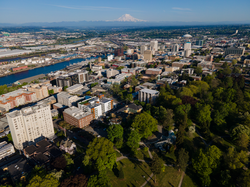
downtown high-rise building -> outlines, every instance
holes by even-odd
[[[179,50],[179,45],[177,44],[173,44],[171,48],[171,52],[178,52]]]
[[[155,52],[158,51],[158,41],[152,40],[154,41],[150,41],[150,45],[152,52],[153,55],[155,55]]]
[[[16,149],[21,150],[27,146],[31,145],[45,138],[52,138],[54,135],[54,129],[53,124],[50,107],[49,105],[42,103],[40,103],[33,106],[24,108],[20,110],[16,110],[12,112],[6,114],[9,126],[11,131],[11,135]]]
[[[141,45],[140,48],[140,52],[143,56],[144,52],[145,51],[148,49],[146,45]]]
[[[186,42],[184,45],[184,55],[185,57],[189,57],[191,54],[191,42]]]

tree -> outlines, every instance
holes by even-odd
[[[112,170],[113,167],[116,162],[116,155],[115,151],[113,147],[113,143],[109,140],[103,137],[99,138],[96,138],[89,144],[87,149],[86,152],[83,163],[85,166],[90,164],[93,162],[95,165],[98,171],[101,171],[106,169]]]
[[[230,171],[228,170],[223,170],[225,171],[221,171],[221,177],[220,175],[221,179],[219,182],[221,186],[225,186],[226,187],[230,186],[230,182],[231,178]]]
[[[54,93],[54,90],[52,89],[53,90],[48,90],[48,94],[51,95],[55,94]]]
[[[130,85],[129,90],[129,92],[132,93],[133,91],[133,89]]]
[[[51,164],[52,166],[58,170],[62,170],[66,167],[67,163],[67,162],[64,156],[60,156],[62,157],[57,157]]]
[[[211,182],[210,178],[210,174],[211,174],[213,170],[215,170],[218,166],[220,162],[219,162],[222,155],[222,152],[217,147],[213,145],[214,146],[210,146],[206,152],[204,153],[201,148],[199,151],[199,154],[193,159],[192,160],[193,167],[197,173],[199,175],[203,186],[209,186],[210,182]]]
[[[53,177],[57,179],[59,181],[61,178],[64,172],[63,170],[58,171],[55,169],[49,172],[49,174]]]
[[[133,152],[135,153],[137,152],[137,148],[139,148],[139,143],[141,139],[139,133],[136,131],[132,129],[129,134],[128,137],[127,143],[128,147],[130,147]]]
[[[225,156],[225,160],[229,168],[234,170],[235,169],[243,168],[248,162],[248,154],[247,152],[242,150],[239,152],[236,151],[235,148],[231,147],[228,149],[228,153]]]
[[[114,143],[115,143],[116,147],[119,148],[121,148],[122,144],[121,145],[119,144],[121,142],[123,142],[123,127],[120,125],[110,125],[107,130],[107,135],[108,139]],[[117,141],[118,143],[117,145],[116,144]],[[117,146],[118,145],[118,147]]]
[[[85,175],[81,174],[77,174],[79,175],[71,176],[70,177],[63,180],[60,186],[63,187],[87,187],[88,178]]]
[[[87,90],[86,95],[91,95],[91,93],[92,92],[88,91]]]
[[[173,117],[174,119],[174,114],[172,109],[168,109],[166,110],[166,114],[163,124],[163,126],[167,129],[171,128],[174,122]]]
[[[127,94],[125,98],[126,102],[128,103],[129,100],[130,102],[133,101],[133,95],[131,94]]]
[[[195,73],[199,75],[202,73],[202,67],[198,66],[195,68]]]
[[[157,120],[152,117],[151,115],[146,112],[144,112],[136,116],[131,126],[140,134],[141,138],[147,138],[152,135],[152,132],[157,131],[157,124],[158,124]]]
[[[237,60],[235,59],[232,60],[232,65],[236,65],[237,64]]]
[[[239,134],[237,139],[236,142],[236,143],[241,149],[246,151],[248,147],[249,143],[249,137],[246,133],[242,133],[240,134]]]
[[[186,167],[188,166],[188,162],[189,158],[188,152],[186,152],[184,148],[181,148],[178,152],[177,163],[177,167],[178,165],[179,170],[185,171]]]
[[[227,77],[224,79],[224,83],[226,88],[230,88],[233,87],[233,78],[231,77]]]
[[[210,122],[212,121],[211,114],[211,109],[210,105],[203,104],[197,103],[196,102],[197,113],[196,118],[198,122],[202,125],[202,127],[207,134],[209,133]]]
[[[192,97],[193,96],[193,92],[191,91],[192,90],[186,87],[183,87],[181,93],[180,94],[181,98],[183,96],[188,96]]]
[[[114,94],[118,94],[121,90],[120,85],[116,84],[113,84],[111,88],[111,90],[112,90]]]
[[[120,70],[124,68],[124,66],[120,66],[115,69]]]
[[[167,110],[162,106],[160,106],[159,109],[159,114],[158,118],[162,123],[164,121],[167,114]]]
[[[63,89],[63,91],[67,91],[66,90],[68,87],[69,86],[64,86]]]
[[[158,156],[157,154],[154,154],[153,158],[151,162],[151,171],[154,173],[155,177],[155,184],[156,182],[156,175],[160,174],[162,170],[162,166],[163,164],[161,160]]]
[[[135,77],[134,75],[131,80],[131,84],[133,87],[138,85],[138,81]]]
[[[122,165],[119,171],[119,177],[120,179],[124,179],[124,173]]]
[[[104,171],[101,172],[97,175],[91,175],[91,177],[89,178],[87,187],[112,187],[111,182],[110,184],[110,179],[109,179]]]
[[[249,127],[244,125],[239,124],[234,128],[232,129],[231,136],[233,139],[236,139],[240,134],[245,133],[249,136],[250,134],[250,128]]]
[[[60,185],[59,181],[53,177],[51,176],[53,175],[47,174],[44,178],[40,177],[42,176],[36,175],[32,178],[31,179],[29,182],[30,183],[26,186],[28,187],[56,187]]]

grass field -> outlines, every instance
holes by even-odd
[[[107,175],[108,175],[113,186],[114,187],[128,187],[141,186],[146,180],[150,175],[152,173],[148,164],[143,162],[131,161],[128,159],[124,159],[118,162],[118,168],[123,167],[124,175],[125,176],[124,179],[119,179],[118,176],[119,171],[108,171]],[[143,177],[144,175],[145,177],[145,178]]]
[[[153,176],[153,179],[148,183],[147,183],[146,187],[150,187],[154,186],[161,187],[177,187],[180,181],[181,177],[181,172],[179,172],[175,169],[171,167],[166,167],[165,172],[163,172],[159,175],[156,175],[156,185],[154,182],[155,176]]]
[[[198,187],[198,185],[196,185],[188,175],[185,175],[182,183],[182,187]]]
[[[135,156],[136,158],[144,160],[150,160],[150,155],[149,157],[148,151],[145,151],[141,149],[139,150],[138,150],[137,154]]]

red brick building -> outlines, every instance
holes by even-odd
[[[12,68],[12,71],[18,71],[23,69],[27,69],[29,67],[27,66],[22,66],[20,67]]]
[[[83,111],[83,110],[73,106],[73,107],[68,108],[64,110],[63,114],[64,118],[65,121],[71,125],[72,125],[79,128],[83,128],[87,126],[88,126],[93,119],[93,115],[90,110],[88,111]]]

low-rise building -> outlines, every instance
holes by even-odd
[[[27,91],[24,89],[20,89],[18,90],[4,94],[0,96],[0,107],[2,107],[7,111],[8,111],[13,108],[18,106],[27,104],[28,103],[36,102],[37,100],[37,98],[36,93],[28,91]]]
[[[147,89],[143,89],[139,91],[139,93],[138,98],[140,102],[150,103],[154,104],[156,101],[156,99],[159,95],[159,91]]]
[[[103,115],[104,115],[113,108],[113,100],[108,98],[103,97],[103,95],[102,95],[98,98],[99,97],[94,97],[84,100],[83,101],[78,103],[78,108],[83,109],[85,109],[87,107],[90,109],[92,114],[93,114],[93,118],[97,119],[98,118]]]
[[[250,64],[250,59],[245,59],[244,62],[244,64]]]
[[[106,77],[109,78],[117,75],[121,73],[117,70],[113,69],[107,69],[106,72]]]
[[[62,140],[60,143],[60,149],[65,151],[65,152],[70,154],[71,156],[76,150],[76,145],[73,141],[68,138],[66,140]]]
[[[83,128],[89,125],[90,123],[93,119],[93,114],[91,113],[91,109],[87,107],[81,109],[73,106],[73,107],[68,108],[64,110],[63,114],[64,118],[65,121],[71,125],[72,125],[78,128]]]
[[[196,65],[199,67],[211,69],[214,69],[214,64],[212,62],[208,61],[202,61]]]
[[[44,98],[49,96],[47,86],[43,85],[35,84],[31,84],[27,87],[28,91],[33,92],[35,92],[38,100],[40,100]]]
[[[226,48],[224,55],[226,56],[230,54],[238,54],[242,56],[244,54],[245,50],[245,48],[243,47],[239,47],[241,48]]]
[[[81,84],[76,84],[72,86],[67,88],[66,91],[70,93],[74,93],[82,89],[83,89],[83,85]]]
[[[49,85],[48,90],[53,90],[54,93],[58,93],[62,91],[62,87],[57,87],[55,84],[54,86],[50,86]]]
[[[5,141],[1,142],[0,143],[0,160],[11,155],[15,153],[15,151],[14,147],[10,142],[9,144]]]
[[[160,75],[162,73],[162,69],[156,68],[149,68],[147,69],[145,74],[150,75]]]
[[[131,74],[125,74],[123,73],[118,75],[114,78],[116,79],[107,79],[107,83],[110,84],[119,84],[126,78],[131,76]]]
[[[54,159],[62,155],[61,151],[55,146],[54,146],[48,141],[44,139],[36,143],[35,145],[31,145],[27,147],[23,150],[24,154],[27,158],[33,159],[38,165],[45,165],[50,162],[51,159]]]
[[[96,66],[92,66],[91,69],[93,72],[99,71],[102,70],[102,66],[100,66],[94,65]]]
[[[84,98],[79,97],[75,95],[76,96],[73,96],[66,92],[61,92],[57,94],[58,103],[62,104],[63,105],[71,107],[73,105],[77,103],[77,101],[79,101],[83,99]]]

